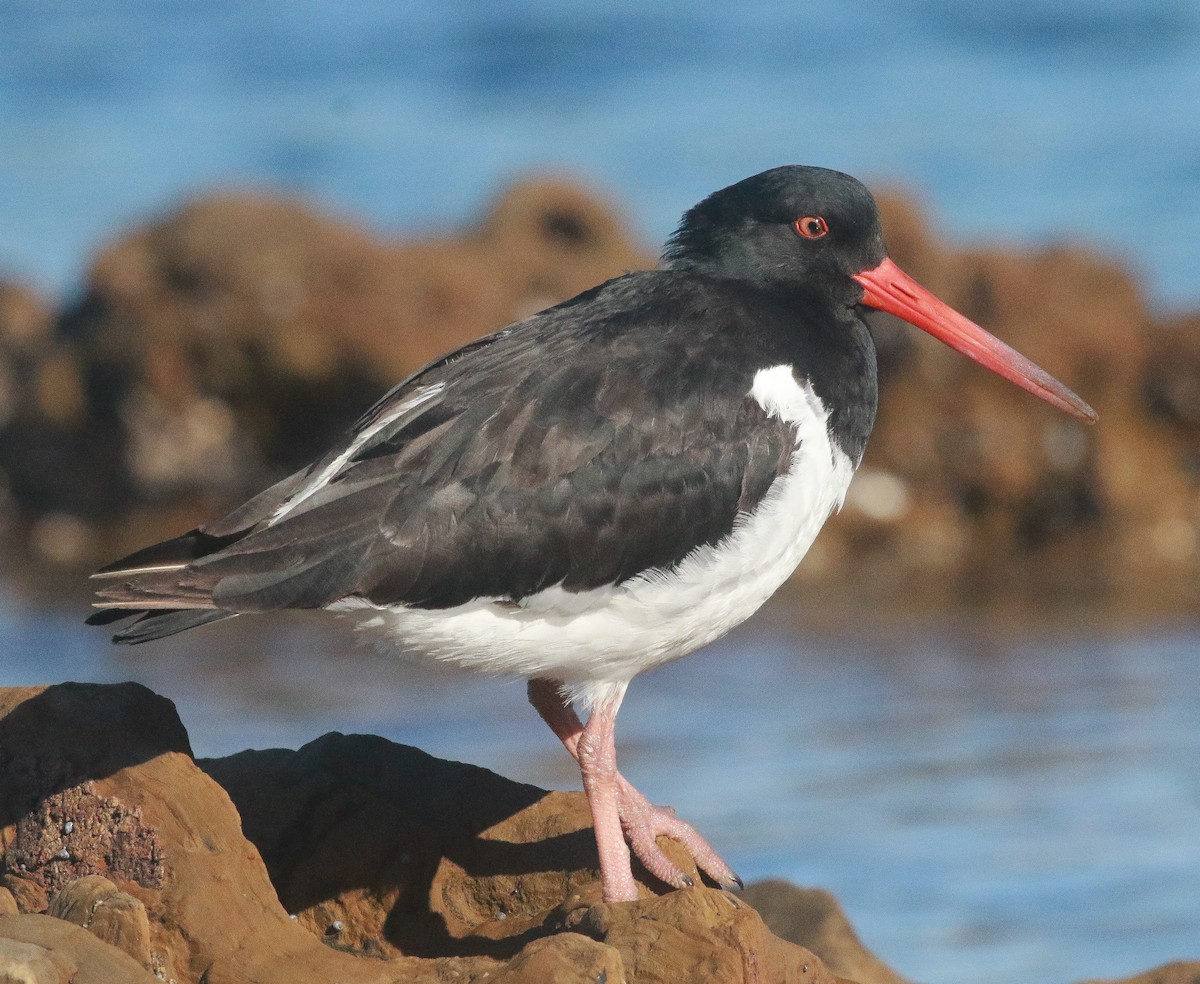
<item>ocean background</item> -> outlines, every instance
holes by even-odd
[[[1121,259],[1140,275],[1156,311],[1200,309],[1200,4],[1162,0],[996,0],[986,5],[937,0],[781,3],[366,0],[362,1],[4,0],[0,5],[0,276],[20,277],[61,298],[79,290],[90,254],[117,232],[202,190],[239,184],[287,189],[390,235],[471,223],[493,194],[516,174],[548,170],[579,176],[624,205],[648,244],[663,239],[683,209],[713,189],[780,162],[821,163],[918,194],[952,241],[1022,246],[1081,242]],[[634,682],[618,725],[623,769],[654,801],[675,804],[747,878],[778,876],[835,891],[868,945],[908,977],[929,984],[993,984],[1123,976],[1174,958],[1200,958],[1200,628],[1194,619],[1113,624],[1093,613],[1060,612],[1022,625],[955,612],[897,623],[858,615],[812,619],[801,592],[788,592],[719,645]],[[568,759],[512,683],[440,673],[356,647],[347,629],[314,618],[242,619],[150,647],[120,651],[80,624],[89,604],[84,585],[49,585],[10,571],[0,585],[0,685],[134,678],[176,700],[198,755],[301,744],[327,730],[368,731],[547,786],[579,787]],[[844,585],[846,612],[855,611],[854,585]]]

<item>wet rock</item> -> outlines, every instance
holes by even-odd
[[[65,685],[0,691],[0,867],[8,885],[28,883],[20,908],[60,916],[47,922],[75,932],[48,937],[46,915],[0,916],[0,937],[68,954],[82,976],[97,945],[166,981],[361,982],[497,979],[510,983],[681,980],[746,981],[833,980],[816,956],[773,936],[746,904],[712,888],[658,894],[645,873],[638,903],[602,905],[585,799],[579,794],[550,793],[372,737],[329,735],[296,752],[249,752],[196,766],[171,704],[138,686]],[[104,877],[51,853],[57,838],[87,833],[86,804],[99,803],[114,819],[114,837],[78,853]],[[96,982],[140,980],[105,970]],[[47,903],[45,885],[64,887]]]

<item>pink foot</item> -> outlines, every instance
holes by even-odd
[[[647,870],[658,879],[677,888],[693,886],[695,880],[671,861],[657,843],[657,836],[664,835],[682,844],[702,871],[726,889],[742,888],[742,881],[693,826],[677,818],[672,807],[655,806],[617,771],[613,731],[620,694],[608,704],[597,707],[585,728],[572,707],[565,700],[558,683],[546,680],[529,681],[529,700],[579,764],[592,811],[606,902],[636,900],[636,886],[629,864],[629,846]]]
[[[662,835],[677,841],[688,851],[698,868],[723,887],[730,890],[743,887],[740,878],[693,826],[677,817],[672,807],[654,805],[622,776],[617,774],[617,800],[621,826],[634,854],[651,874],[665,883],[678,888],[692,886],[693,878],[678,867],[657,844],[657,836]]]

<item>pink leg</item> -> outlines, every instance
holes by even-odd
[[[692,826],[677,818],[672,808],[654,806],[615,769],[615,743],[612,752],[613,774],[616,786],[617,810],[622,831],[632,846],[633,851],[649,872],[662,881],[676,887],[690,886],[694,881],[667,857],[658,845],[656,838],[660,833],[678,841],[687,849],[700,869],[726,888],[742,887],[740,879]],[[565,701],[559,684],[553,681],[536,679],[528,682],[529,701],[563,743],[567,750],[583,768],[578,745],[586,730],[572,707]],[[614,705],[608,727],[610,741],[616,710]],[[590,729],[599,711],[599,707],[587,724]],[[606,879],[605,892],[608,897],[608,883]]]
[[[604,901],[609,902],[635,901],[637,897],[637,886],[631,871],[629,850],[624,839],[619,808],[614,730],[616,713],[620,702],[620,697],[597,706],[575,745],[584,788],[592,814],[599,857]]]

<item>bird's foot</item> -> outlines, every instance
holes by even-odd
[[[617,775],[617,800],[621,826],[634,854],[649,872],[664,883],[680,888],[693,886],[695,880],[675,864],[658,845],[657,836],[664,835],[678,842],[688,851],[698,868],[724,888],[730,890],[743,888],[742,881],[695,828],[677,817],[673,808],[653,805],[621,775]]]

